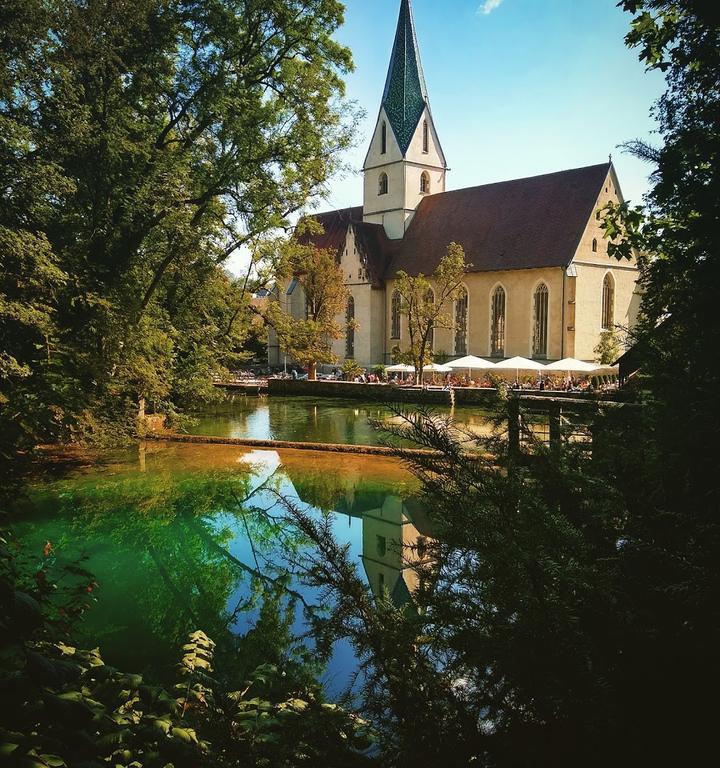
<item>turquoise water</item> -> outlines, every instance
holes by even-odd
[[[185,429],[191,434],[236,438],[309,442],[322,442],[361,445],[378,445],[388,441],[388,435],[374,428],[371,421],[386,422],[396,420],[386,407],[374,403],[352,402],[330,398],[322,399],[295,397],[260,397],[235,395],[230,402],[196,417],[194,423]],[[476,408],[467,407],[452,409],[436,405],[432,411],[442,416],[452,416],[458,426],[480,432],[489,430],[487,413]]]
[[[162,679],[175,663],[187,633],[200,627],[231,657],[249,652],[238,640],[251,631],[250,647],[273,645],[282,659],[310,660],[314,643],[297,639],[308,629],[306,610],[322,610],[322,596],[304,584],[299,563],[314,550],[287,519],[280,495],[319,519],[326,515],[339,542],[348,544],[351,559],[371,590],[387,589],[399,603],[409,598],[415,574],[405,567],[400,541],[411,544],[430,530],[421,507],[414,498],[416,483],[395,460],[297,451],[255,451],[229,446],[149,443],[129,452],[97,454],[41,473],[14,511],[12,524],[26,572],[32,573],[45,565],[56,578],[68,564],[79,564],[94,575],[93,602],[77,628],[79,644],[98,644],[105,661],[128,671],[148,672]],[[342,691],[357,666],[351,649],[338,642],[322,675],[330,694]],[[269,416],[276,425],[278,413],[289,413],[282,407],[249,411],[245,424],[258,424]],[[358,419],[355,436],[365,441],[367,434]],[[87,577],[62,575],[63,586]],[[207,422],[206,427],[216,429],[219,422]]]

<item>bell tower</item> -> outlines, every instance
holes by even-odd
[[[402,239],[418,205],[426,195],[445,191],[447,165],[433,122],[421,61],[410,0],[401,0],[399,19],[378,118],[363,168],[364,178],[363,219],[367,222],[383,224],[389,239]]]

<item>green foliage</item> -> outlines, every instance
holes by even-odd
[[[140,397],[165,408],[167,402],[184,405],[214,396],[209,381],[242,361],[251,326],[250,296],[266,276],[261,264],[252,263],[243,279],[231,280],[220,265],[240,248],[288,224],[290,216],[324,188],[351,136],[353,113],[343,102],[343,76],[352,66],[349,51],[332,38],[344,15],[337,0],[275,0],[271,2],[124,0],[112,3],[74,0],[13,2],[1,12],[0,47],[0,260],[0,430],[9,448],[67,435],[76,423],[127,422]]]
[[[348,359],[343,362],[341,367],[345,380],[352,381],[363,373],[364,369],[353,359]]]
[[[316,367],[318,363],[334,363],[337,359],[331,348],[333,340],[341,338],[346,330],[335,319],[344,312],[349,293],[344,285],[342,271],[332,250],[315,248],[310,239],[322,228],[314,219],[307,218],[300,221],[291,240],[277,240],[263,246],[275,251],[275,280],[280,286],[290,279],[296,280],[305,300],[306,318],[296,318],[276,300],[270,303],[265,314],[267,322],[276,332],[282,349],[287,356],[307,367],[310,379],[316,379]]]
[[[401,313],[407,317],[408,337],[408,347],[393,357],[394,361],[414,365],[416,372],[416,382],[421,383],[423,367],[432,362],[433,357],[430,340],[434,328],[452,327],[452,319],[447,313],[447,307],[459,294],[468,266],[462,246],[452,242],[432,275],[427,277],[421,273],[412,277],[403,271],[399,271],[393,285],[393,290],[399,293],[401,301]]]
[[[620,341],[617,332],[613,330],[605,330],[600,335],[599,342],[593,350],[597,362],[603,365],[613,365],[620,355],[621,351]]]
[[[191,632],[183,648],[174,686],[170,691],[138,674],[127,674],[105,664],[97,647],[89,652],[75,647],[59,634],[59,623],[49,617],[48,596],[55,584],[39,580],[32,594],[19,588],[14,557],[5,537],[0,542],[0,683],[2,687],[0,748],[3,764],[56,768],[110,764],[128,766],[191,766],[300,765],[357,766],[369,763],[358,753],[370,743],[366,723],[335,706],[322,703],[316,683],[284,695],[279,668],[267,662],[253,669],[237,690],[215,672],[215,645],[202,631]],[[81,591],[68,605],[78,605],[85,593]]]

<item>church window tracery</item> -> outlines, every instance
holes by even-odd
[[[602,330],[611,330],[614,325],[614,306],[615,290],[614,279],[611,273],[607,272],[603,281],[602,302]]]
[[[434,348],[434,333],[435,329],[434,326],[430,328],[427,341],[427,349],[432,352]],[[433,306],[435,303],[435,295],[433,289],[429,288],[425,296],[425,300],[427,304]]]
[[[384,195],[388,193],[388,175],[384,172],[380,174],[379,181],[379,188],[378,195]]]
[[[401,324],[400,320],[401,298],[398,291],[394,291],[392,295],[391,306],[391,338],[396,339],[401,339]]]
[[[468,316],[468,295],[467,290],[463,287],[456,300],[455,305],[455,328],[454,353],[459,356],[466,356],[468,347],[467,340]]]
[[[506,292],[502,286],[497,286],[493,292],[491,299],[491,356],[496,357],[504,357],[505,351],[505,334],[506,312]]]
[[[540,358],[546,358],[548,351],[548,328],[549,306],[549,292],[547,287],[544,283],[540,283],[537,287],[534,294],[533,319],[533,357]]]
[[[420,193],[426,194],[430,192],[430,178],[428,173],[425,171],[421,173],[420,186]]]
[[[355,327],[355,308],[354,297],[350,296],[348,300],[346,312],[346,322],[347,326],[346,333],[346,358],[354,359]]]

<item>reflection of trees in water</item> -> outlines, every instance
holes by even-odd
[[[74,476],[35,492],[35,502],[45,514],[41,523],[29,525],[21,537],[39,552],[48,537],[67,561],[88,553],[88,566],[99,580],[98,601],[81,628],[81,633],[98,640],[109,662],[131,669],[162,669],[189,632],[200,627],[218,643],[217,651],[232,669],[245,664],[248,644],[258,652],[263,646],[272,647],[274,655],[292,660],[318,661],[318,656],[294,636],[299,612],[311,596],[292,583],[288,570],[309,544],[285,518],[277,494],[297,495],[310,508],[358,517],[372,531],[372,513],[398,501],[407,509],[413,486],[403,469],[387,460],[331,456],[313,457],[299,451],[281,459],[281,467],[260,486],[269,466],[238,463],[238,452],[224,453],[227,469],[210,469],[206,453],[200,468],[192,464],[197,457],[193,447],[183,453],[184,446],[156,454],[135,472],[122,463],[108,466],[100,473]],[[383,564],[406,581],[400,556]],[[236,635],[252,618],[253,628],[247,636]],[[369,574],[370,585],[377,591],[376,580]]]
[[[237,652],[233,625],[243,611],[259,612],[268,626],[272,623],[264,605],[270,595],[275,604],[275,632],[291,619],[279,615],[284,609],[295,617],[295,603],[303,597],[289,588],[281,566],[274,567],[270,550],[277,545],[283,523],[275,516],[262,514],[264,507],[254,507],[254,499],[263,500],[261,494],[252,494],[253,472],[233,472],[180,474],[169,471],[65,481],[43,494],[40,503],[52,513],[51,525],[40,534],[54,537],[57,548],[68,560],[86,552],[100,584],[99,601],[84,628],[90,634],[100,636],[114,658],[128,660],[132,669],[140,661],[156,666],[173,654],[189,632],[200,627],[217,641],[219,651]],[[239,531],[252,539],[255,558],[229,551]],[[256,557],[262,557],[262,568],[258,567]],[[294,547],[303,543],[293,536]]]

